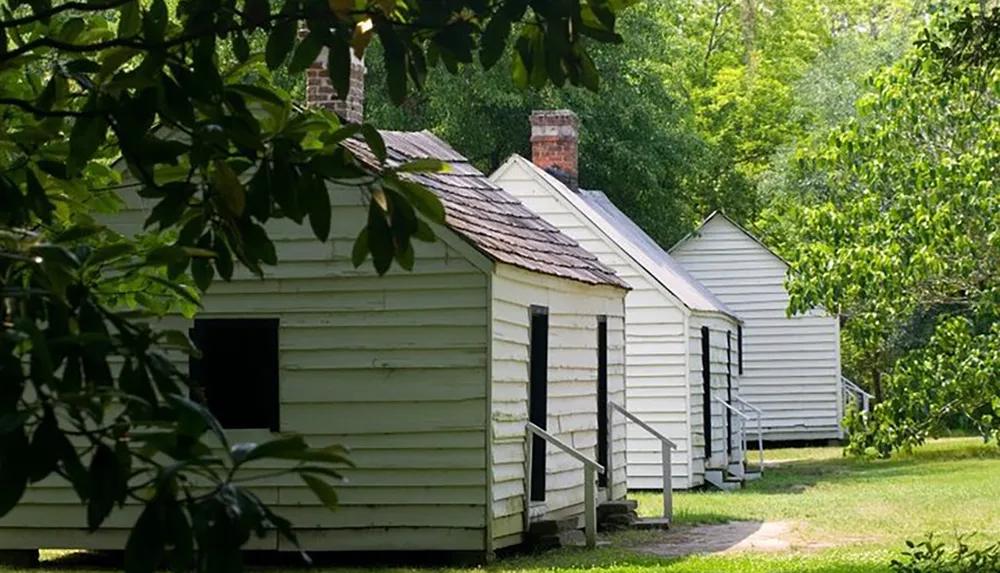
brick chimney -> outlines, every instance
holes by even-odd
[[[346,99],[339,99],[330,79],[327,70],[328,48],[324,47],[317,59],[307,70],[306,101],[308,107],[320,106],[334,112],[348,123],[362,123],[364,116],[364,90],[366,68],[362,59],[357,58],[351,49],[351,73],[349,90]],[[299,31],[300,39],[309,33],[304,29]]]
[[[568,110],[545,110],[532,112],[530,117],[531,127],[532,160],[535,165],[558,178],[572,190],[578,191],[578,136],[580,120],[576,114]]]

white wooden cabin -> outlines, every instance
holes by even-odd
[[[743,461],[742,446],[736,432],[739,423],[716,398],[732,403],[739,392],[737,341],[739,318],[687,273],[671,257],[600,192],[576,190],[528,160],[514,154],[490,178],[614,269],[633,289],[626,298],[626,375],[627,409],[678,445],[672,457],[671,475],[673,488],[691,488],[706,482],[706,468],[723,470]],[[663,485],[661,442],[636,424],[628,424],[627,467],[629,489],[661,489]],[[533,136],[535,160],[553,156],[543,147],[548,143]],[[571,112],[547,112],[560,117],[574,128]],[[563,130],[561,137],[574,136],[576,131]],[[532,118],[535,129],[539,120],[537,111]],[[703,359],[707,347],[707,364]]]
[[[789,298],[784,283],[789,267],[785,261],[750,233],[719,211],[706,219],[699,228],[671,248],[670,254],[744,320],[744,359],[741,389],[744,396],[764,411],[764,438],[773,441],[793,441],[842,438],[842,385],[839,340],[839,319],[818,308],[803,315],[787,317]]]
[[[599,402],[624,399],[624,282],[589,253],[495,185],[446,144],[428,133],[384,132],[391,164],[427,157],[449,162],[451,172],[411,176],[437,193],[447,209],[447,227],[436,227],[437,242],[415,244],[417,262],[412,273],[396,268],[379,278],[368,263],[356,269],[351,262],[351,247],[367,215],[366,201],[357,188],[330,188],[333,216],[331,240],[321,244],[308,227],[273,219],[266,226],[276,244],[279,262],[262,281],[241,268],[229,284],[216,279],[194,321],[172,316],[165,321],[171,327],[193,327],[208,344],[201,362],[210,408],[217,411],[235,441],[262,441],[275,431],[303,433],[313,445],[345,444],[358,467],[343,471],[349,482],[338,487],[342,506],[327,511],[296,476],[272,477],[255,482],[258,495],[293,523],[305,550],[426,551],[470,552],[490,557],[495,550],[522,542],[529,505],[532,519],[581,518],[585,494],[581,462],[549,445],[532,466],[534,493],[527,492],[526,422],[533,422],[582,454],[608,467],[600,497],[619,500],[626,495],[624,427],[610,429]],[[0,549],[66,548],[121,549],[138,514],[135,505],[114,513],[100,532],[86,534],[86,513],[67,484],[51,478],[31,487],[21,505],[0,521]],[[107,222],[124,235],[139,232],[151,206],[134,194],[125,196],[128,207]],[[246,374],[237,389],[210,375],[215,360]],[[248,417],[232,418],[218,407],[237,392],[240,403],[260,405]],[[253,549],[293,550],[273,535],[253,542]],[[374,159],[361,142],[347,142],[369,165]]]

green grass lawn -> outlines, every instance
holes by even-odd
[[[737,520],[792,521],[794,542],[790,550],[778,553],[755,553],[696,556],[670,559],[643,554],[638,549],[661,534],[632,532],[609,537],[613,545],[592,550],[569,548],[540,555],[505,558],[482,569],[440,569],[442,573],[504,572],[545,573],[597,570],[619,573],[888,573],[888,563],[904,546],[904,542],[934,532],[947,536],[959,532],[980,531],[984,538],[1000,539],[1000,449],[973,439],[944,439],[928,445],[913,453],[890,460],[857,460],[842,457],[840,448],[810,448],[767,451],[767,460],[782,461],[777,467],[768,467],[764,478],[737,492],[681,492],[675,494],[675,523],[680,527]],[[661,501],[659,494],[638,493],[630,496],[639,500],[642,515],[657,515]],[[379,573],[407,573],[417,569],[378,569]],[[339,569],[336,573],[372,573],[363,569]]]
[[[727,494],[712,492],[680,492],[675,495],[675,524],[715,523],[733,520],[790,520],[799,522],[797,530],[809,543],[863,544],[896,549],[906,540],[930,532],[947,533],[975,531],[1000,539],[1000,450],[994,444],[984,445],[980,439],[942,439],[912,453],[889,460],[864,460],[842,457],[840,448],[785,449],[767,452],[766,459],[785,460],[777,467],[766,470],[764,479],[749,483],[745,489]],[[660,495],[636,494],[642,515],[655,515],[660,503]]]

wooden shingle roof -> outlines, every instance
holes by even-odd
[[[435,159],[448,163],[451,170],[439,173],[409,173],[402,175],[428,188],[440,198],[446,210],[446,225],[492,260],[512,265],[531,271],[592,284],[610,285],[628,289],[628,285],[593,255],[552,225],[528,209],[518,200],[492,182],[446,143],[427,131],[413,132],[381,131],[388,153],[387,161],[392,166],[416,159]],[[375,168],[378,162],[365,143],[358,139],[350,139],[344,143],[361,161]]]

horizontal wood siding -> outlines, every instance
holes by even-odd
[[[686,337],[684,331],[685,308],[633,259],[571,204],[519,164],[513,164],[502,173],[498,183],[533,210],[596,255],[632,287],[626,298],[627,409],[637,415],[676,443],[678,447],[672,458],[672,476],[676,488],[691,488],[690,443],[687,416],[688,373],[685,366]],[[627,423],[628,485],[630,489],[662,489],[662,465],[661,442],[634,424]],[[617,422],[623,416],[612,413]]]
[[[530,273],[501,265],[493,279],[493,362],[492,419],[493,538],[508,544],[523,531],[524,507],[526,422],[528,418],[530,306],[547,306],[549,315],[548,394],[547,431],[594,460],[597,455],[597,316],[608,316],[608,374],[609,396],[617,400],[622,399],[624,384],[624,292],[610,287],[590,287],[584,284]],[[582,464],[550,445],[547,450],[546,507],[549,517],[581,516],[584,495]],[[612,428],[613,441],[609,445],[612,497],[623,497],[625,493],[624,427],[619,424]]]
[[[692,316],[689,341],[691,380],[691,422],[695,472],[701,474],[705,467],[714,468],[725,467],[729,462],[726,437],[727,427],[726,408],[715,400],[715,396],[727,399],[727,331],[736,332],[736,323],[730,319],[711,315],[697,314]],[[705,438],[703,410],[703,385],[702,330],[703,325],[709,327],[711,385],[712,399],[710,403],[712,430],[712,457],[709,461],[705,459]],[[734,378],[734,395],[738,395],[739,389],[738,379]],[[696,480],[701,481],[704,475],[696,475]]]
[[[395,268],[383,277],[377,277],[368,262],[355,270],[350,260],[351,245],[367,215],[356,190],[338,189],[330,193],[334,206],[331,240],[324,244],[312,237],[309,228],[275,220],[267,226],[275,240],[280,261],[263,282],[241,269],[229,285],[217,280],[203,300],[203,317],[279,317],[281,431],[304,433],[313,444],[345,444],[358,467],[343,472],[350,482],[337,486],[342,506],[333,512],[323,508],[296,476],[273,477],[255,482],[279,514],[289,517],[297,529],[307,550],[485,550],[487,508],[487,389],[488,311],[487,274],[446,242],[416,243],[416,266],[412,273]],[[122,548],[124,531],[135,519],[131,508],[112,518],[109,531],[95,537],[78,535],[85,522],[85,512],[62,483],[40,483],[29,492],[28,502],[0,521],[0,548],[23,543],[30,538],[43,547],[59,539],[58,547]],[[130,196],[130,209],[107,221],[118,231],[135,232],[145,216],[144,207]],[[268,431],[232,431],[231,440],[267,439]],[[171,327],[187,328],[191,323],[179,316],[164,320]],[[293,549],[269,537],[262,548]],[[259,464],[251,472],[282,465],[272,462]],[[34,538],[24,532],[39,531]]]
[[[837,319],[818,310],[790,318],[785,315],[789,299],[784,283],[787,266],[765,248],[722,217],[718,215],[705,225],[698,236],[691,237],[672,252],[676,259],[744,320],[744,371],[741,390],[742,396],[764,410],[765,438],[776,440],[837,438],[840,434],[840,375]]]

